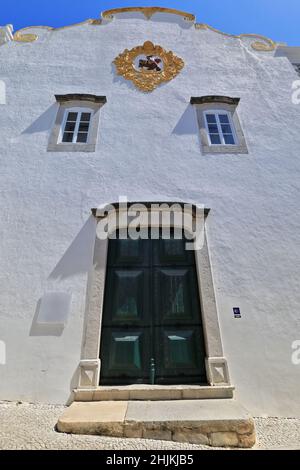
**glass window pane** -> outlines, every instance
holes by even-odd
[[[211,143],[214,144],[221,144],[221,140],[219,135],[217,134],[212,134],[211,136],[210,134]]]
[[[225,144],[230,145],[234,145],[235,143],[234,139],[232,134],[225,134],[224,137]]]
[[[65,132],[63,136],[63,137],[62,141],[65,142],[69,142],[69,143],[73,141],[73,135],[75,134],[71,133]]]
[[[217,134],[219,133],[217,125],[209,124],[208,126],[209,132],[213,134]]]
[[[67,122],[65,128],[65,132],[74,132],[76,123],[74,122]]]
[[[78,133],[77,140],[78,143],[86,143],[87,141],[88,134],[86,133]]]
[[[79,113],[73,112],[69,112],[68,115],[67,121],[76,122],[78,114]]]
[[[228,124],[223,124],[221,125],[223,134],[232,134],[232,130],[230,125]]]
[[[216,116],[213,114],[206,114],[206,117],[207,123],[216,123]]]
[[[219,114],[219,116],[220,122],[225,124],[229,123],[229,120],[228,115],[224,114]]]
[[[91,113],[82,113],[81,116],[81,123],[82,121],[86,122],[89,122],[91,117]]]
[[[81,122],[79,128],[79,132],[88,132],[89,128],[89,123],[87,122]]]

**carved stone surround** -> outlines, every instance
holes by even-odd
[[[106,270],[108,246],[109,240],[101,240],[96,237],[94,250],[93,271],[89,280],[87,304],[86,319],[84,330],[83,347],[82,358],[80,364],[80,376],[77,390],[96,390],[99,386],[99,382],[101,367],[101,358],[99,359],[102,317],[106,275]],[[224,355],[222,344],[215,296],[209,255],[207,242],[205,233],[203,249],[195,251],[197,273],[198,277],[201,306],[203,327],[206,349],[206,369],[208,382],[210,386],[224,386],[224,398],[226,395],[225,387],[231,385],[228,368],[227,361]],[[100,221],[100,215],[97,210],[93,210],[93,215]],[[207,217],[208,211],[204,211]],[[101,217],[103,213],[101,210]]]

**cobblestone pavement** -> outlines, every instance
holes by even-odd
[[[210,447],[162,441],[135,439],[121,439],[97,436],[83,436],[60,434],[55,431],[56,422],[64,410],[64,406],[0,403],[0,450],[23,449],[56,449],[115,450],[197,450],[211,449]],[[258,438],[257,448],[300,448],[300,419],[266,418],[255,419]]]

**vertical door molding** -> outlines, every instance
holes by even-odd
[[[80,364],[79,383],[79,389],[92,388],[96,388],[99,386],[101,363],[99,356],[101,333],[101,329],[103,310],[107,260],[108,246],[108,240],[101,240],[96,236],[93,261],[93,267],[90,275],[87,293],[86,312],[86,320],[84,330],[82,357]]]
[[[215,294],[211,267],[206,234],[206,229],[204,229],[204,241],[202,249],[195,251],[196,262],[198,277],[203,326],[204,335],[206,347],[206,367],[207,377],[210,385],[230,385],[230,379],[227,361],[224,356],[219,322]]]

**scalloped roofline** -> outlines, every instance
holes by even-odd
[[[117,14],[127,13],[134,12],[141,12],[147,19],[151,19],[155,13],[162,13],[171,14],[183,17],[186,20],[191,21],[195,21],[195,15],[180,10],[168,8],[158,7],[126,7],[122,8],[119,8],[107,10],[102,13],[102,18],[106,19],[114,16]]]
[[[127,7],[123,8],[112,9],[104,11],[99,19],[88,19],[81,22],[57,28],[48,26],[31,26],[20,29],[13,35],[13,41],[26,43],[35,41],[38,39],[38,35],[33,33],[23,33],[26,31],[33,29],[46,29],[49,31],[60,31],[69,28],[87,24],[95,26],[98,25],[102,25],[113,20],[116,15],[124,13],[139,12],[143,14],[147,20],[151,20],[155,13],[162,13],[180,16],[186,21],[193,23],[196,30],[210,30],[218,34],[236,39],[249,38],[258,39],[251,44],[251,46],[254,50],[268,52],[276,49],[277,43],[271,39],[262,35],[246,33],[238,35],[231,34],[223,32],[205,23],[195,23],[195,15],[182,11],[168,8],[158,7]]]

